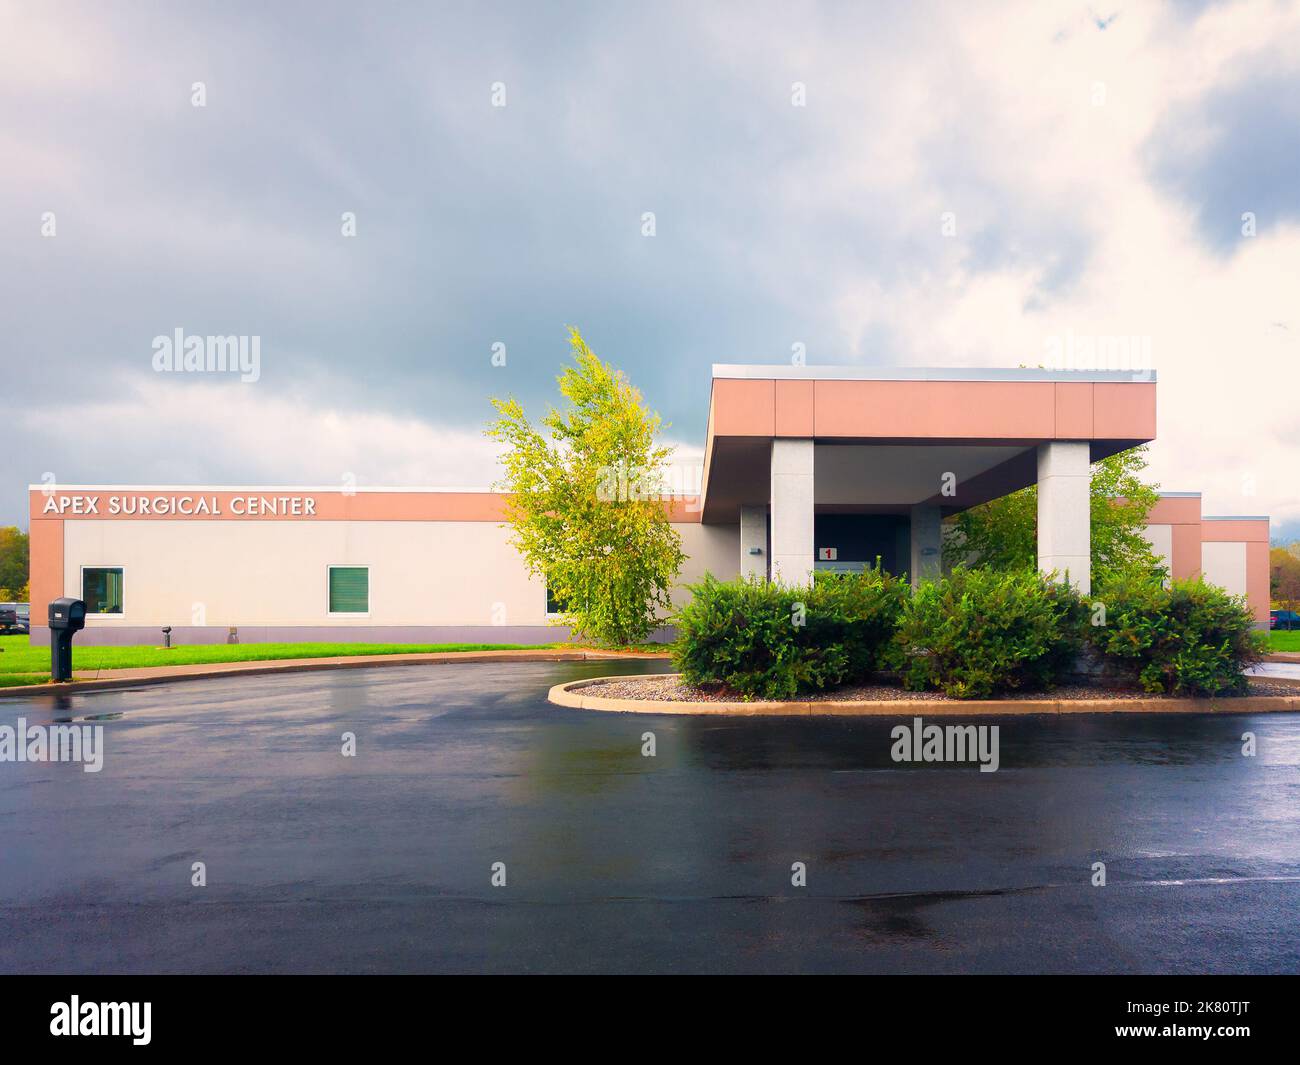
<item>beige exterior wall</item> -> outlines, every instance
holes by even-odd
[[[1257,620],[1267,620],[1268,601],[1257,586],[1259,580],[1252,582],[1251,547],[1245,540],[1209,541],[1199,544],[1198,565],[1192,576],[1199,575],[1204,581],[1222,588],[1232,594],[1248,596]],[[1175,542],[1177,526],[1153,523],[1145,528],[1144,535],[1162,561],[1178,576],[1179,571],[1175,563],[1178,552]]]
[[[146,639],[164,625],[216,634],[231,626],[253,630],[250,639],[292,638],[332,638],[331,630],[387,629],[382,638],[417,639],[419,629],[442,630],[444,638],[489,639],[492,626],[516,630],[502,640],[532,639],[547,622],[543,584],[529,576],[509,541],[501,498],[485,492],[375,491],[351,497],[316,489],[277,490],[310,495],[315,513],[296,518],[235,516],[234,492],[223,489],[69,488],[76,496],[147,492],[165,500],[180,493],[211,493],[223,516],[130,517],[100,508],[91,516],[71,505],[52,517],[39,516],[49,504],[39,487],[32,490],[32,571],[35,631],[44,628],[42,606],[58,595],[81,596],[81,568],[96,565],[124,567],[126,612],[120,617],[92,617],[88,623],[108,642]],[[1236,594],[1246,594],[1260,624],[1268,621],[1268,521],[1263,517],[1201,518],[1199,496],[1183,493],[1161,497],[1145,534],[1176,577],[1204,577]],[[698,510],[675,503],[668,509],[687,556],[678,585],[698,582],[708,571],[725,580],[741,572],[740,525],[736,523],[700,523]],[[327,600],[328,568],[332,563],[370,567],[370,613],[329,617]],[[686,596],[679,586],[673,601],[681,606]]]
[[[1258,626],[1262,627],[1268,624],[1270,601],[1269,574],[1269,522],[1266,516],[1202,516],[1200,493],[1164,493],[1151,512],[1146,536],[1169,566],[1174,579],[1201,578],[1236,595],[1245,595]]]
[[[678,582],[682,584],[698,582],[708,572],[721,579],[732,579],[739,575],[741,562],[740,525],[707,525],[695,523],[674,525],[682,538],[683,551],[688,555]],[[690,596],[679,589],[674,596],[674,605],[682,605]]]
[[[1248,595],[1247,546],[1246,542],[1205,542],[1202,546],[1202,572],[1204,581],[1218,586],[1234,595]]]
[[[1151,545],[1153,550],[1168,569],[1172,572],[1174,551],[1173,542],[1173,526],[1165,524],[1153,524],[1145,527],[1143,535]]]
[[[120,617],[89,617],[88,627],[185,626],[405,626],[546,625],[543,582],[531,577],[508,540],[509,530],[485,521],[258,521],[68,520],[64,522],[63,594],[80,597],[82,566],[121,566],[124,570],[124,614]],[[682,584],[699,580],[707,569],[724,578],[739,571],[739,527],[675,524],[688,557],[681,576]],[[336,564],[369,566],[369,614],[332,617],[327,612],[327,569]]]

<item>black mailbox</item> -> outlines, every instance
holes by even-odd
[[[72,680],[72,642],[74,634],[85,627],[85,604],[82,600],[70,598],[60,598],[52,601],[48,609],[48,621],[51,632],[52,680],[58,682]]]

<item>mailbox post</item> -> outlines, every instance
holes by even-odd
[[[70,598],[59,598],[50,602],[48,610],[48,621],[51,632],[52,680],[56,682],[72,681],[72,637],[85,626],[85,604],[82,600]]]

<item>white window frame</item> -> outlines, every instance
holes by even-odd
[[[87,569],[94,569],[98,570],[109,569],[122,571],[122,608],[120,612],[108,613],[86,611],[86,619],[98,618],[105,619],[117,619],[126,617],[126,581],[127,567],[119,564],[92,564],[88,565],[81,565],[79,569],[79,586],[75,597],[84,601],[84,574]]]
[[[369,604],[371,589],[369,577],[372,567],[367,563],[328,563],[327,567],[326,584],[326,617],[331,618],[350,619],[367,618],[371,616]],[[329,608],[330,580],[330,572],[336,568],[345,568],[352,569],[361,568],[367,570],[367,610],[363,612],[332,612]]]

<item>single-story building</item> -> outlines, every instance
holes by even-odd
[[[802,583],[817,569],[856,569],[879,558],[886,569],[918,578],[939,572],[942,518],[1032,484],[1038,483],[1039,566],[1090,590],[1089,464],[1156,437],[1156,381],[1149,373],[715,365],[700,491],[665,500],[688,557],[679,583],[748,573]],[[549,625],[547,592],[508,543],[503,496],[486,489],[38,485],[30,487],[32,637],[47,640],[45,604],[62,594],[86,600],[89,619],[81,643],[155,643],[168,625],[176,643],[251,641],[549,642],[564,635]],[[1151,512],[1147,535],[1176,578],[1198,575],[1248,598],[1258,623],[1268,624],[1268,517],[1202,515],[1198,493],[1168,493]]]

